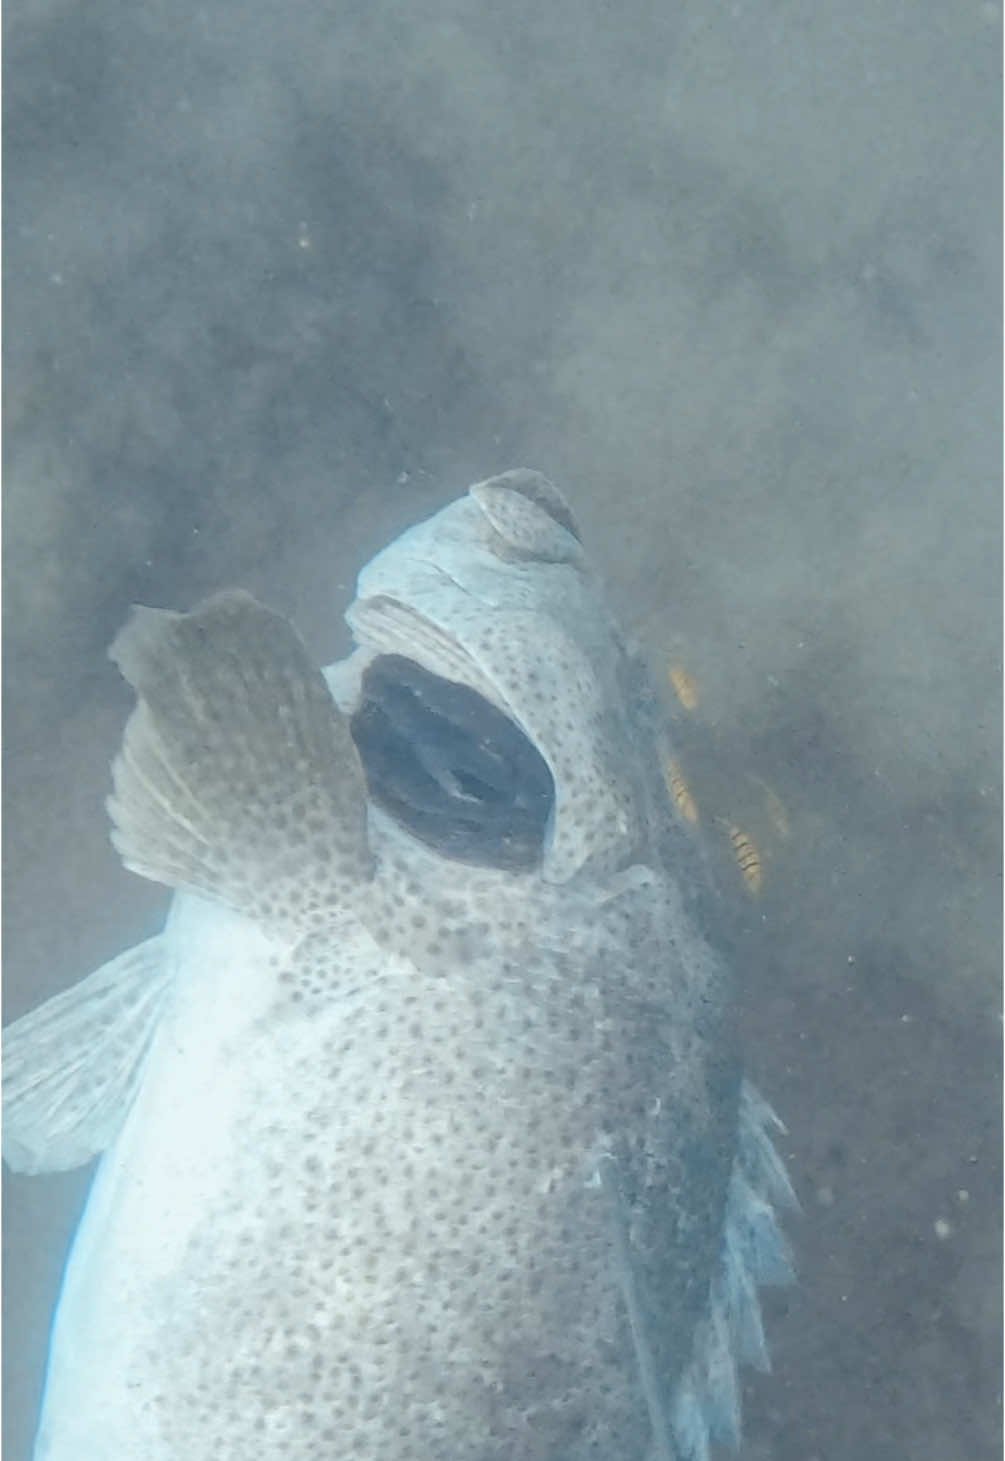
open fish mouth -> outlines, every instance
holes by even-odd
[[[540,865],[554,810],[554,782],[547,764],[535,745],[511,719],[472,688],[434,674],[401,655],[379,655],[363,672],[360,703],[349,723],[373,801],[422,842],[445,857],[511,872],[532,869]]]

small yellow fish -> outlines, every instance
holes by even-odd
[[[763,867],[759,850],[751,838],[734,824],[727,823],[726,828],[733,852],[748,891],[754,896],[758,896],[762,888],[763,880]]]
[[[697,804],[681,768],[680,763],[676,758],[670,758],[664,765],[664,777],[669,795],[677,810],[686,821],[693,825],[698,824],[699,816]]]
[[[682,666],[676,664],[670,666],[668,670],[668,677],[670,684],[683,707],[691,713],[697,708],[699,701],[699,692],[697,682],[691,674]]]

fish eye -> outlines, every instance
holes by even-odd
[[[570,507],[561,491],[541,473],[527,469],[515,469],[501,475],[484,485],[496,484],[524,497],[542,510],[556,523],[570,533],[577,542],[583,541]]]

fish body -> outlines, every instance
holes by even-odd
[[[756,1285],[787,1279],[790,1265],[773,1209],[794,1199],[768,1135],[776,1118],[741,1077],[728,964],[711,939],[717,904],[696,831],[667,795],[665,730],[644,671],[610,619],[564,498],[536,472],[494,477],[395,541],[362,572],[348,619],[358,647],[321,677],[286,621],[234,591],[183,615],[137,610],[111,651],[139,697],[114,771],[113,837],[128,867],[178,888],[165,929],[6,1031],[6,1159],[31,1172],[101,1160],[67,1267],[54,1327],[35,1461],[331,1461],[560,1461],[704,1457],[710,1440],[739,1438],[738,1362],[767,1363]]]

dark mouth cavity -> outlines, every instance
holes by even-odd
[[[444,856],[467,863],[509,871],[529,870],[540,864],[554,803],[554,784],[548,766],[535,746],[508,717],[471,688],[440,678],[402,656],[388,655],[376,658],[363,674],[361,702],[350,723],[373,800],[422,842]]]

